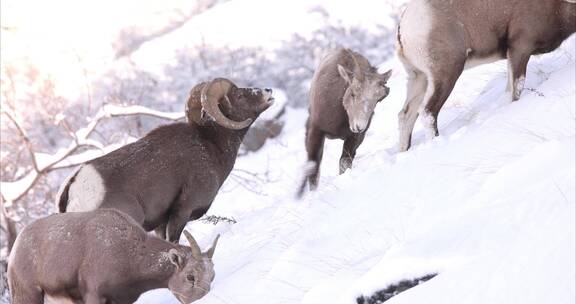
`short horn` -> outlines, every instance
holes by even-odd
[[[205,254],[210,258],[212,258],[215,250],[215,248],[220,237],[220,235],[219,233],[213,242],[213,244],[210,249],[207,250]]]
[[[219,100],[222,98],[227,98],[228,93],[234,85],[230,80],[220,78],[214,80],[202,89],[201,100],[202,107],[218,124],[226,128],[233,129],[243,129],[247,127],[252,123],[252,119],[249,118],[240,122],[229,119],[222,113],[219,107]]]
[[[199,247],[197,243],[190,233],[186,230],[183,231],[183,232],[190,246],[192,252],[192,256],[195,258],[200,259],[202,256],[201,250]]]

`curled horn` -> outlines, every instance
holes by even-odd
[[[197,243],[190,233],[186,230],[183,230],[183,232],[186,238],[189,243],[192,252],[192,256],[197,259],[201,259],[202,257],[201,249],[199,247]]]
[[[252,119],[249,118],[240,122],[229,119],[222,113],[219,107],[219,101],[223,98],[228,99],[227,94],[234,85],[232,82],[226,79],[219,78],[214,80],[202,88],[201,97],[201,104],[203,109],[207,113],[220,125],[226,128],[233,129],[243,129],[247,127],[252,123]]]
[[[198,84],[191,89],[189,98],[186,105],[186,115],[188,122],[194,121],[197,125],[204,125],[208,120],[202,108],[201,99],[201,94],[203,89],[209,82],[203,82]]]

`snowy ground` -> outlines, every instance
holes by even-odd
[[[288,110],[286,132],[259,152],[238,159],[236,168],[260,172],[262,181],[250,190],[237,185],[237,179],[229,179],[208,214],[235,218],[237,224],[221,223],[216,226],[195,221],[187,226],[202,245],[207,246],[217,234],[222,234],[214,259],[217,274],[210,293],[196,303],[306,303],[354,303],[357,296],[370,294],[400,280],[438,272],[435,278],[392,299],[387,303],[448,303],[487,304],[574,303],[575,297],[575,135],[575,39],[574,35],[556,52],[531,59],[527,77],[527,88],[518,102],[510,103],[505,93],[506,65],[503,61],[465,72],[440,115],[440,137],[426,142],[421,128],[417,123],[412,150],[397,154],[397,115],[405,95],[405,74],[397,61],[388,62],[382,68],[394,67],[395,73],[390,83],[391,95],[379,106],[366,140],[359,150],[353,169],[337,177],[337,165],[341,149],[341,141],[330,141],[326,144],[320,188],[300,201],[293,199],[305,162],[304,144],[305,110]],[[137,303],[178,303],[167,290],[156,290],[143,295]]]
[[[258,152],[238,159],[235,170],[207,213],[236,219],[237,223],[208,224],[197,221],[187,226],[203,247],[207,247],[218,233],[222,235],[214,257],[216,276],[211,292],[198,304],[354,303],[357,296],[370,294],[400,280],[438,272],[435,278],[392,299],[386,303],[469,304],[507,304],[574,303],[576,299],[575,231],[576,179],[575,40],[574,35],[557,52],[530,59],[526,88],[519,102],[510,103],[504,91],[506,82],[506,63],[502,61],[465,72],[440,115],[440,137],[426,142],[421,127],[417,123],[412,150],[397,154],[397,115],[405,98],[405,73],[397,61],[386,62],[380,69],[394,68],[395,73],[390,82],[391,95],[379,105],[365,141],[359,149],[353,169],[341,176],[337,175],[342,141],[328,141],[325,150],[320,189],[298,201],[294,198],[305,165],[304,124],[307,114],[305,109],[288,109],[285,132]],[[388,24],[388,6],[385,1],[357,0],[358,8],[352,13],[346,0],[301,0],[289,1],[244,0],[223,2],[218,9],[199,16],[177,31],[144,45],[132,58],[136,64],[154,72],[173,59],[173,51],[183,45],[205,41],[211,44],[273,46],[295,32],[304,33],[322,25],[326,12],[332,21],[369,27],[375,23]],[[68,48],[68,43],[79,44],[78,54],[98,44],[100,57],[85,59],[86,68],[95,75],[112,60],[112,50],[103,42],[118,25],[96,22],[95,29],[77,28],[86,43],[78,43],[73,35],[63,35],[68,41],[28,40]],[[77,66],[54,59],[53,53],[40,48],[47,65],[42,70],[64,69],[62,79],[83,79]],[[142,296],[137,303],[179,303],[167,289],[152,291]],[[215,20],[230,21],[233,17],[242,21],[232,25],[238,35],[231,35],[215,26]],[[243,176],[254,182],[242,186]],[[267,25],[263,27],[247,20],[257,20]],[[14,51],[37,48],[24,45]],[[255,178],[244,171],[260,173]],[[92,5],[83,9],[92,13]],[[44,33],[30,33],[32,38]],[[53,30],[61,29],[60,21]]]

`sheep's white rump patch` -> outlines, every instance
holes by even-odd
[[[433,64],[427,52],[429,48],[428,44],[434,22],[434,17],[432,13],[432,9],[426,0],[416,1],[410,2],[400,21],[401,43],[403,47],[402,52],[404,57],[415,67],[419,70],[427,74],[429,67]]]
[[[104,181],[96,169],[91,165],[84,165],[79,171],[69,189],[69,201],[66,210],[68,212],[78,212],[95,210],[100,206],[104,198],[105,190]]]

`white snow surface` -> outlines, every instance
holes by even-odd
[[[389,304],[424,303],[508,304],[575,303],[575,293],[575,226],[576,182],[575,39],[573,35],[556,52],[531,58],[526,79],[526,87],[519,101],[511,103],[506,92],[506,62],[502,61],[466,71],[439,116],[440,136],[428,142],[419,123],[415,127],[412,149],[404,153],[397,153],[397,114],[404,102],[406,75],[396,59],[382,65],[382,69],[392,67],[395,72],[390,82],[391,94],[378,107],[365,141],[359,149],[352,170],[337,176],[342,140],[326,142],[319,189],[298,200],[294,199],[306,162],[304,140],[306,110],[288,109],[285,130],[279,138],[267,143],[261,151],[238,158],[233,174],[240,175],[245,170],[261,173],[259,183],[249,185],[251,190],[239,185],[239,176],[230,176],[208,213],[236,219],[237,223],[206,224],[196,220],[187,226],[203,247],[207,248],[217,234],[222,235],[214,256],[216,277],[209,294],[195,304],[355,303],[357,295],[368,295],[393,283],[431,273],[439,273],[436,277],[389,300]],[[166,288],[145,293],[137,303],[178,303]]]

